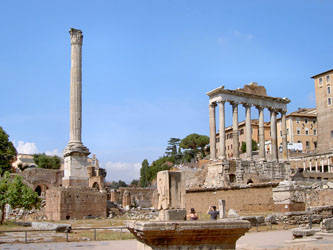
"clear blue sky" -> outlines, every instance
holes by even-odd
[[[206,92],[221,85],[233,89],[253,81],[266,86],[269,95],[290,98],[293,102],[288,106],[289,112],[301,107],[315,107],[313,82],[309,76],[332,68],[333,36],[331,29],[333,22],[333,1],[188,1],[145,1],[11,1],[0,1],[0,25],[1,29],[0,50],[0,123],[21,150],[44,152],[48,151],[61,152],[68,141],[69,121],[70,41],[68,31],[70,27],[82,29],[84,35],[83,54],[83,143],[100,159],[101,165],[108,168],[108,178],[130,180],[138,175],[138,166],[147,157],[150,162],[163,154],[169,137],[183,137],[194,132],[208,135],[208,98]],[[231,121],[231,113],[227,107],[227,126]],[[245,117],[240,108],[240,118]],[[257,113],[253,112],[252,118],[257,118]]]

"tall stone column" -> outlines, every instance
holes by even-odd
[[[81,140],[82,118],[82,44],[83,38],[82,31],[71,28],[69,32],[71,41],[71,62],[70,85],[70,139],[64,151],[64,169],[63,186],[67,187],[72,186],[88,186],[88,177],[87,168],[88,164],[87,157],[90,153],[88,149],[83,145]]]
[[[276,161],[278,160],[278,156],[277,139],[277,131],[276,116],[276,112],[274,109],[270,109],[271,123],[271,155],[272,161]]]
[[[238,126],[238,103],[231,102],[233,115],[233,130],[232,135],[233,133],[233,158],[238,159],[239,157],[239,143]]]
[[[225,144],[225,107],[225,103],[226,102],[222,101],[218,103],[219,107],[219,131],[220,143],[219,141],[220,147],[220,158],[223,159],[221,160],[226,159]]]
[[[287,112],[283,111],[281,113],[281,121],[282,139],[282,157],[284,161],[288,160],[288,155],[287,140],[287,136],[286,119],[286,113]]]
[[[248,160],[252,160],[252,135],[251,118],[251,106],[248,104],[244,104],[243,106],[245,107],[246,125],[246,155]]]
[[[257,106],[257,107],[259,114],[259,159],[262,160],[266,160],[265,147],[265,142],[264,125],[264,108],[260,106]]]
[[[209,106],[209,117],[210,135],[210,159],[212,160],[216,160],[216,118],[215,111],[216,103],[211,103]]]

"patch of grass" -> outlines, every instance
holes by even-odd
[[[18,226],[18,225],[11,221],[6,221],[2,224],[0,224],[0,231],[13,230],[20,230],[22,229],[26,230],[27,228],[22,226]]]
[[[131,233],[125,232],[116,232],[108,230],[96,230],[96,240],[123,240],[134,239],[134,237]],[[95,240],[94,239],[94,230],[86,230],[84,231],[75,231],[71,234],[69,234],[69,240],[72,241],[81,241],[85,239]]]

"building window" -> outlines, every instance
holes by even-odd
[[[244,134],[244,129],[241,129],[240,132],[241,135]]]
[[[314,145],[314,147],[317,148],[317,142],[315,140]]]
[[[315,128],[313,131],[314,135],[317,135],[317,130]]]
[[[300,130],[301,129],[297,128],[297,135],[300,135]]]
[[[280,136],[282,136],[282,130],[280,130]]]
[[[299,143],[301,143],[301,141],[296,142]]]
[[[328,101],[328,105],[331,105],[332,104],[332,100],[329,96]]]
[[[322,78],[319,78],[319,86],[322,86]]]
[[[300,123],[300,119],[298,118],[296,118],[296,123],[299,124]]]
[[[309,149],[310,145],[309,141],[306,141],[306,148]]]
[[[326,82],[329,82],[330,80],[330,75],[327,75],[326,78]]]
[[[309,130],[307,128],[305,131],[306,136],[307,135],[309,134]]]
[[[327,89],[327,93],[330,94],[331,93],[330,86],[328,86]]]
[[[305,121],[306,125],[308,122],[308,120],[306,118]]]

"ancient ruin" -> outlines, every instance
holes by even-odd
[[[138,250],[142,250],[157,249],[161,250],[168,249],[190,249],[194,250],[205,249],[209,250],[220,249],[235,249],[236,241],[249,230],[250,226],[249,222],[245,220],[233,219],[222,219],[215,221],[185,221],[185,186],[182,172],[176,171],[162,171],[158,173],[157,180],[159,199],[159,206],[160,212],[159,221],[132,221],[127,224],[129,231],[135,236],[138,241]]]
[[[45,213],[48,219],[56,220],[73,219],[71,218],[81,219],[85,216],[93,216],[106,217],[106,203],[107,195],[99,190],[100,187],[89,188],[88,161],[89,149],[83,145],[81,140],[82,122],[82,46],[83,36],[81,31],[73,28],[69,30],[71,41],[71,66],[70,89],[70,139],[64,151],[64,176],[62,180],[62,187],[60,187],[46,190],[46,202]]]
[[[207,93],[209,97],[209,114],[210,136],[210,161],[205,186],[210,187],[221,187],[230,185],[232,183],[246,184],[250,182],[267,182],[273,180],[282,180],[288,177],[289,173],[289,167],[287,147],[286,115],[287,109],[287,104],[291,101],[286,98],[279,98],[267,96],[265,88],[256,84],[258,83],[252,83],[249,85],[245,85],[243,89],[231,90],[226,89],[222,86]],[[230,103],[232,106],[232,124],[233,130],[232,134],[233,142],[232,146],[233,150],[232,158],[228,158],[226,154],[225,111],[225,103]],[[254,158],[252,152],[251,106],[257,108],[259,115],[259,153],[258,158]],[[245,108],[246,146],[246,159],[241,159],[239,154],[240,150],[238,122],[238,108],[240,104]],[[264,108],[269,109],[270,113],[271,151],[269,155],[266,155],[265,148],[264,119]],[[282,159],[279,158],[277,139],[277,114],[281,112],[282,126]],[[217,104],[219,108],[219,155],[217,155],[216,144],[216,118],[215,114]]]

